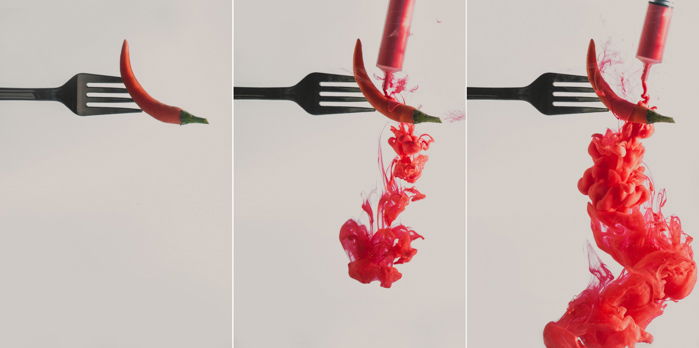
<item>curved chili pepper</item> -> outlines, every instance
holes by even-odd
[[[361,91],[364,95],[369,103],[379,112],[391,119],[395,121],[407,123],[416,123],[429,122],[442,123],[438,117],[430,116],[411,106],[403,104],[395,100],[384,95],[372,82],[365,69],[362,51],[361,41],[357,38],[354,54],[354,59],[353,70],[355,79]]]
[[[178,107],[167,105],[160,102],[149,95],[135,77],[131,67],[128,42],[124,39],[120,59],[120,71],[123,82],[128,92],[136,104],[146,113],[158,120],[164,122],[178,124],[201,123],[208,124],[207,120],[203,118],[197,117]]]
[[[644,103],[640,102],[636,104],[630,102],[618,96],[604,79],[598,67],[594,40],[590,39],[587,56],[587,70],[588,78],[593,88],[603,104],[618,118],[624,121],[628,121],[638,123],[648,123],[663,122],[674,123],[674,118],[663,116],[652,110]]]

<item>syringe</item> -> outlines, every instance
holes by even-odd
[[[637,53],[637,58],[645,64],[656,64],[662,61],[663,54],[671,16],[673,7],[671,2],[667,0],[650,0],[648,6]]]
[[[648,103],[649,99],[647,91],[647,80],[650,68],[654,64],[660,63],[662,60],[673,7],[671,1],[667,0],[651,0],[648,5],[645,19],[637,52],[637,57],[644,65],[643,73],[641,78],[642,82],[643,90],[642,98],[644,103]]]
[[[412,14],[415,0],[390,0],[383,33],[377,64],[377,67],[385,72],[384,87],[385,94],[392,78],[392,74],[402,70],[402,67],[408,38],[410,34],[410,26],[412,18]]]

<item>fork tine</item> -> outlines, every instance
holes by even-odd
[[[589,97],[567,96],[554,96],[553,99],[554,102],[600,102],[599,98],[595,97]]]
[[[578,87],[558,86],[554,86],[553,89],[554,92],[590,92],[590,93],[594,92],[594,89],[590,87]]]
[[[135,113],[140,112],[143,110],[131,108],[126,108],[104,107],[86,107],[83,113],[84,116],[103,115],[113,114],[130,113]]]
[[[87,92],[90,93],[128,93],[128,92],[125,88],[109,87],[87,87]]]
[[[367,100],[363,97],[353,97],[349,96],[345,97],[341,96],[320,96],[320,101],[323,102],[364,102]]]
[[[555,107],[547,113],[547,115],[570,114],[589,113],[602,112],[606,112],[609,110],[605,108],[593,107]]]
[[[130,98],[120,97],[92,97],[88,96],[87,98],[87,102],[90,103],[123,103],[132,102],[134,101]]]
[[[355,78],[353,77],[354,76],[323,73],[316,73],[319,75],[317,75],[321,80],[321,82],[355,82]]]
[[[324,92],[361,92],[361,90],[357,87],[350,87],[330,86],[322,86],[321,85],[320,90]]]
[[[85,78],[87,82],[102,83],[118,83],[122,82],[122,81],[121,77],[115,76],[102,75],[85,73],[81,75]]]
[[[321,106],[312,114],[316,115],[327,114],[335,114],[352,113],[369,112],[373,112],[374,110],[373,108],[361,107],[345,107],[325,106]]]
[[[589,81],[587,76],[574,75],[564,74],[555,73],[554,75],[553,73],[554,79],[554,81],[561,82],[587,82]]]

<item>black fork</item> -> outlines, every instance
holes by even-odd
[[[57,101],[62,103],[79,116],[89,116],[105,114],[114,114],[139,112],[142,110],[135,108],[113,107],[102,107],[88,106],[88,103],[126,103],[134,101],[129,97],[120,97],[88,96],[88,93],[117,94],[124,94],[128,93],[125,88],[115,87],[88,86],[88,84],[98,83],[111,84],[123,82],[121,77],[81,73],[74,76],[60,87],[54,88],[0,88],[0,100],[50,101]]]
[[[306,76],[298,83],[291,87],[273,87],[269,88],[261,87],[234,87],[234,99],[253,99],[276,100],[285,100],[294,101],[310,114],[315,115],[366,112],[374,111],[374,108],[351,106],[335,106],[321,105],[320,102],[366,102],[366,99],[362,96],[359,88],[355,86],[333,86],[321,85],[321,83],[352,83],[356,81],[353,76],[331,74],[314,72]],[[340,96],[335,96],[321,95],[321,92],[349,93],[356,95]]]
[[[519,88],[493,88],[467,87],[467,99],[523,100],[528,102],[545,115],[573,114],[599,112],[605,112],[609,110],[601,107],[579,106],[562,106],[554,105],[554,102],[579,102],[583,103],[596,102],[600,102],[599,98],[594,94],[593,88],[589,87],[589,82],[586,76],[573,75],[554,73],[544,73],[528,86]],[[594,96],[567,96],[555,95],[554,92],[575,93],[590,93]],[[574,86],[563,86],[555,85],[558,83],[583,83],[586,85]]]

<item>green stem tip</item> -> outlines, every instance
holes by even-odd
[[[674,119],[671,117],[669,117],[661,115],[653,110],[648,110],[646,114],[646,118],[648,123],[656,123],[660,122],[667,123],[675,123]]]
[[[437,123],[442,123],[441,119],[437,117],[428,115],[416,109],[413,113],[413,122],[414,124],[426,122]]]
[[[184,110],[180,110],[180,124],[183,125],[193,123],[209,124],[208,120],[207,119],[198,117],[191,114]]]

